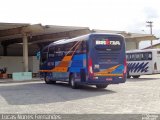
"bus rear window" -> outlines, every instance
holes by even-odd
[[[109,37],[105,38],[106,37],[102,38],[95,38],[94,42],[95,48],[96,50],[103,51],[117,51],[121,50],[122,45],[122,41],[121,38],[117,37]]]

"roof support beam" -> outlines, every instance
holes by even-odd
[[[31,43],[37,43],[46,42],[51,41],[49,42],[54,41],[60,39],[67,38],[71,38],[86,34],[90,33],[90,30],[88,29],[83,29],[81,30],[76,30],[64,32],[56,33],[48,34],[33,36],[28,37],[28,42]],[[22,43],[22,38],[17,38],[15,39],[5,40],[0,43],[3,45],[8,45],[18,43]]]
[[[10,29],[4,30],[0,30],[0,38],[3,37],[15,35],[29,33],[35,33],[44,32],[44,29],[42,25],[40,24],[34,24],[36,25],[31,25],[20,27]]]
[[[56,40],[63,38],[71,38],[82,35],[90,33],[90,30],[88,29],[84,29],[80,30],[76,30],[65,32],[55,33],[42,35],[34,36],[31,38],[30,42],[35,41],[48,41],[53,39]]]
[[[4,30],[0,30],[0,37],[4,37],[13,35],[17,34],[21,34],[21,32],[23,28],[24,27],[20,27],[11,29]]]

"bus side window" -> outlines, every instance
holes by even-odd
[[[148,52],[144,53],[144,60],[152,60],[152,53]]]
[[[61,45],[55,48],[55,61],[61,61],[65,55],[64,48],[65,48],[64,45]]]
[[[127,54],[129,55],[129,61],[132,61],[132,55],[131,54]]]
[[[64,54],[67,55],[65,54],[69,55],[72,55],[73,51],[72,47],[75,45],[71,42],[72,43],[67,43],[64,47]]]
[[[76,41],[76,42],[74,42],[74,44],[77,44],[76,46],[74,47],[74,52],[75,52],[75,54],[81,54],[83,50],[83,45],[81,41]],[[78,43],[78,44],[77,43]]]
[[[137,60],[135,58],[135,54],[133,52],[132,56],[132,60],[135,60],[133,61]]]
[[[147,59],[152,60],[152,54],[150,52],[148,55],[149,58]]]
[[[81,47],[82,51],[81,49],[82,53],[86,53],[87,50],[86,45],[86,41],[83,41],[82,44],[82,49]]]
[[[140,56],[140,54],[138,53],[136,54],[135,55],[135,59],[136,61],[139,60]]]
[[[50,46],[52,47],[49,48],[48,57],[50,58],[54,58],[55,54],[55,47]]]
[[[131,55],[127,54],[126,53],[126,58],[128,62],[129,60],[129,56]]]
[[[43,53],[42,54],[41,60],[43,64],[46,60],[47,62],[48,56],[48,52],[45,52]]]
[[[127,61],[131,61],[131,54],[126,54],[126,57]]]

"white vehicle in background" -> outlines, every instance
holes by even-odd
[[[142,50],[133,50],[125,52],[128,54],[126,55],[127,61],[127,78],[130,78],[132,76],[134,78],[138,78],[142,75],[147,75],[156,74],[160,73],[160,49],[146,49]]]

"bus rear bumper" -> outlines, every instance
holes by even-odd
[[[105,78],[101,79],[88,79],[88,80],[84,82],[80,82],[80,84],[93,85],[106,84],[114,84],[125,83],[126,79],[122,78],[114,77],[116,78],[108,79],[103,79]]]

